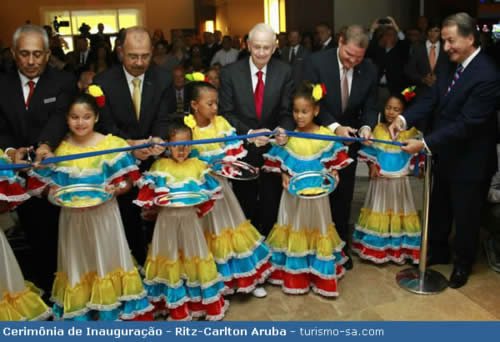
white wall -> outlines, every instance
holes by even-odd
[[[396,20],[399,26],[403,29],[415,25],[414,20],[418,15],[419,0],[334,0],[334,14],[335,32],[344,25],[353,24],[359,24],[368,28],[376,18],[385,17],[389,15],[393,16]],[[411,13],[416,10],[417,13]]]

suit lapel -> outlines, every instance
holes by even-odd
[[[348,103],[346,108],[346,112],[347,111],[357,97],[360,96],[360,91],[362,90],[360,86],[361,78],[361,70],[360,65],[358,65],[354,67],[353,71],[353,75],[350,94],[349,95]]]
[[[20,78],[18,72],[16,71],[11,73],[11,80],[10,84],[13,86],[10,89],[11,95],[10,99],[11,99],[13,106],[12,110],[16,112],[19,119],[15,119],[15,115],[13,112],[14,120],[11,122],[19,123],[21,132],[22,132],[23,136],[27,136],[27,128],[26,124],[27,116],[23,91]]]
[[[340,77],[339,62],[337,54],[338,49],[331,49],[332,53],[334,53],[334,62],[331,69],[332,73],[331,79],[333,80],[333,86],[332,93],[335,94],[333,98],[334,100],[334,107],[337,113],[342,114],[341,93],[341,89],[340,84],[341,80]],[[325,79],[328,79],[326,75],[325,74]],[[354,88],[354,84],[350,88]],[[329,90],[327,88],[327,93]],[[353,81],[354,83],[354,76]]]
[[[245,59],[242,64],[241,73],[241,81],[242,79],[241,85],[245,94],[248,94],[245,97],[248,102],[247,104],[250,109],[249,113],[254,113],[252,119],[256,120],[256,110],[254,96],[253,86],[252,81],[252,77],[249,63],[249,59]]]
[[[153,101],[154,89],[154,84],[153,80],[154,76],[148,68],[148,70],[145,75],[141,98],[140,121],[141,123],[148,122],[151,118],[150,114],[151,112],[150,108],[149,108]]]
[[[266,75],[265,79],[264,96],[262,107],[261,116],[260,121],[264,120],[265,116],[267,116],[269,111],[265,110],[271,108],[270,104],[272,99],[271,99],[273,91],[274,84],[276,80],[277,74],[278,73],[271,71],[274,70],[274,64],[271,59],[267,65]]]

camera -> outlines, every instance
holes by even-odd
[[[59,32],[59,28],[62,27],[69,27],[69,21],[58,21],[58,19],[56,15],[54,18],[53,25],[54,29],[58,34]]]
[[[391,24],[391,21],[389,19],[385,18],[382,18],[378,20],[378,23],[381,25],[387,25]]]

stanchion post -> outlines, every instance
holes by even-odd
[[[418,269],[414,268],[409,268],[399,272],[396,276],[396,280],[399,286],[413,293],[420,294],[436,294],[441,292],[448,287],[447,279],[440,273],[434,270],[426,268],[428,244],[429,224],[429,209],[431,188],[432,156],[429,152],[426,156],[424,182],[423,206],[422,219],[422,228],[419,265]],[[416,163],[415,167],[418,167],[418,163]]]

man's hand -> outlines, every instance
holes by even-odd
[[[360,138],[362,138],[365,140],[361,143],[367,146],[369,146],[373,144],[373,141],[372,141],[368,139],[373,139],[373,134],[370,128],[369,127],[365,127],[359,130],[359,134]]]
[[[354,137],[357,131],[357,130],[351,127],[347,126],[338,126],[335,130],[334,134],[335,133],[338,136],[342,137],[346,137],[350,138]],[[346,145],[352,144],[354,142],[345,142]]]
[[[403,122],[400,118],[396,118],[389,126],[388,129],[392,140],[394,141],[398,138],[399,134],[399,132],[403,130]]]
[[[340,180],[339,175],[337,170],[332,170],[331,172],[330,170],[330,175],[335,179],[336,183],[337,186]]]
[[[380,174],[379,170],[376,166],[375,164],[371,163],[368,164],[369,170],[369,175],[370,179],[374,179],[380,176]]]
[[[278,126],[277,132],[278,130],[278,134],[274,137],[276,137],[276,142],[281,146],[285,145],[286,144],[288,140],[288,136],[285,134],[285,130],[283,128],[279,127]]]
[[[428,87],[432,87],[434,83],[435,83],[437,79],[435,74],[429,73],[422,79],[422,82],[428,86]]]
[[[54,156],[51,149],[47,144],[40,144],[40,146],[36,149],[35,153],[36,157],[35,168],[44,168],[50,166],[47,164],[41,165],[40,163],[44,160],[51,157],[55,157]]]
[[[370,28],[370,32],[373,34],[376,31],[380,24],[379,23],[379,18],[376,18],[372,23]]]
[[[398,33],[400,30],[400,29],[396,22],[394,18],[390,16],[385,17],[392,22],[391,23],[389,26],[395,27],[394,28]]]
[[[289,189],[290,182],[291,176],[284,172],[281,173],[282,180],[282,184],[283,188],[287,190]]]
[[[401,149],[406,152],[410,154],[414,154],[419,152],[423,150],[424,148],[424,142],[421,140],[414,139],[411,139],[403,141],[404,146]]]
[[[253,143],[258,147],[264,146],[268,144],[269,142],[269,136],[261,136],[257,137],[249,139],[249,141]],[[261,129],[253,130],[252,129],[251,134],[257,133],[268,132],[272,132],[268,129],[265,128]]]
[[[154,145],[148,149],[150,150],[150,155],[155,156],[157,156],[162,154],[165,152],[166,148],[165,146],[158,145]],[[160,143],[158,144],[164,143],[164,140],[158,137],[153,137],[152,139],[151,137],[151,142],[156,143]]]
[[[137,159],[142,160],[146,160],[150,155],[150,149],[148,148],[144,148],[140,149],[137,149],[132,151],[132,153]],[[135,146],[145,144],[150,142],[149,139],[145,139],[135,140],[130,139],[126,142],[131,146]]]

